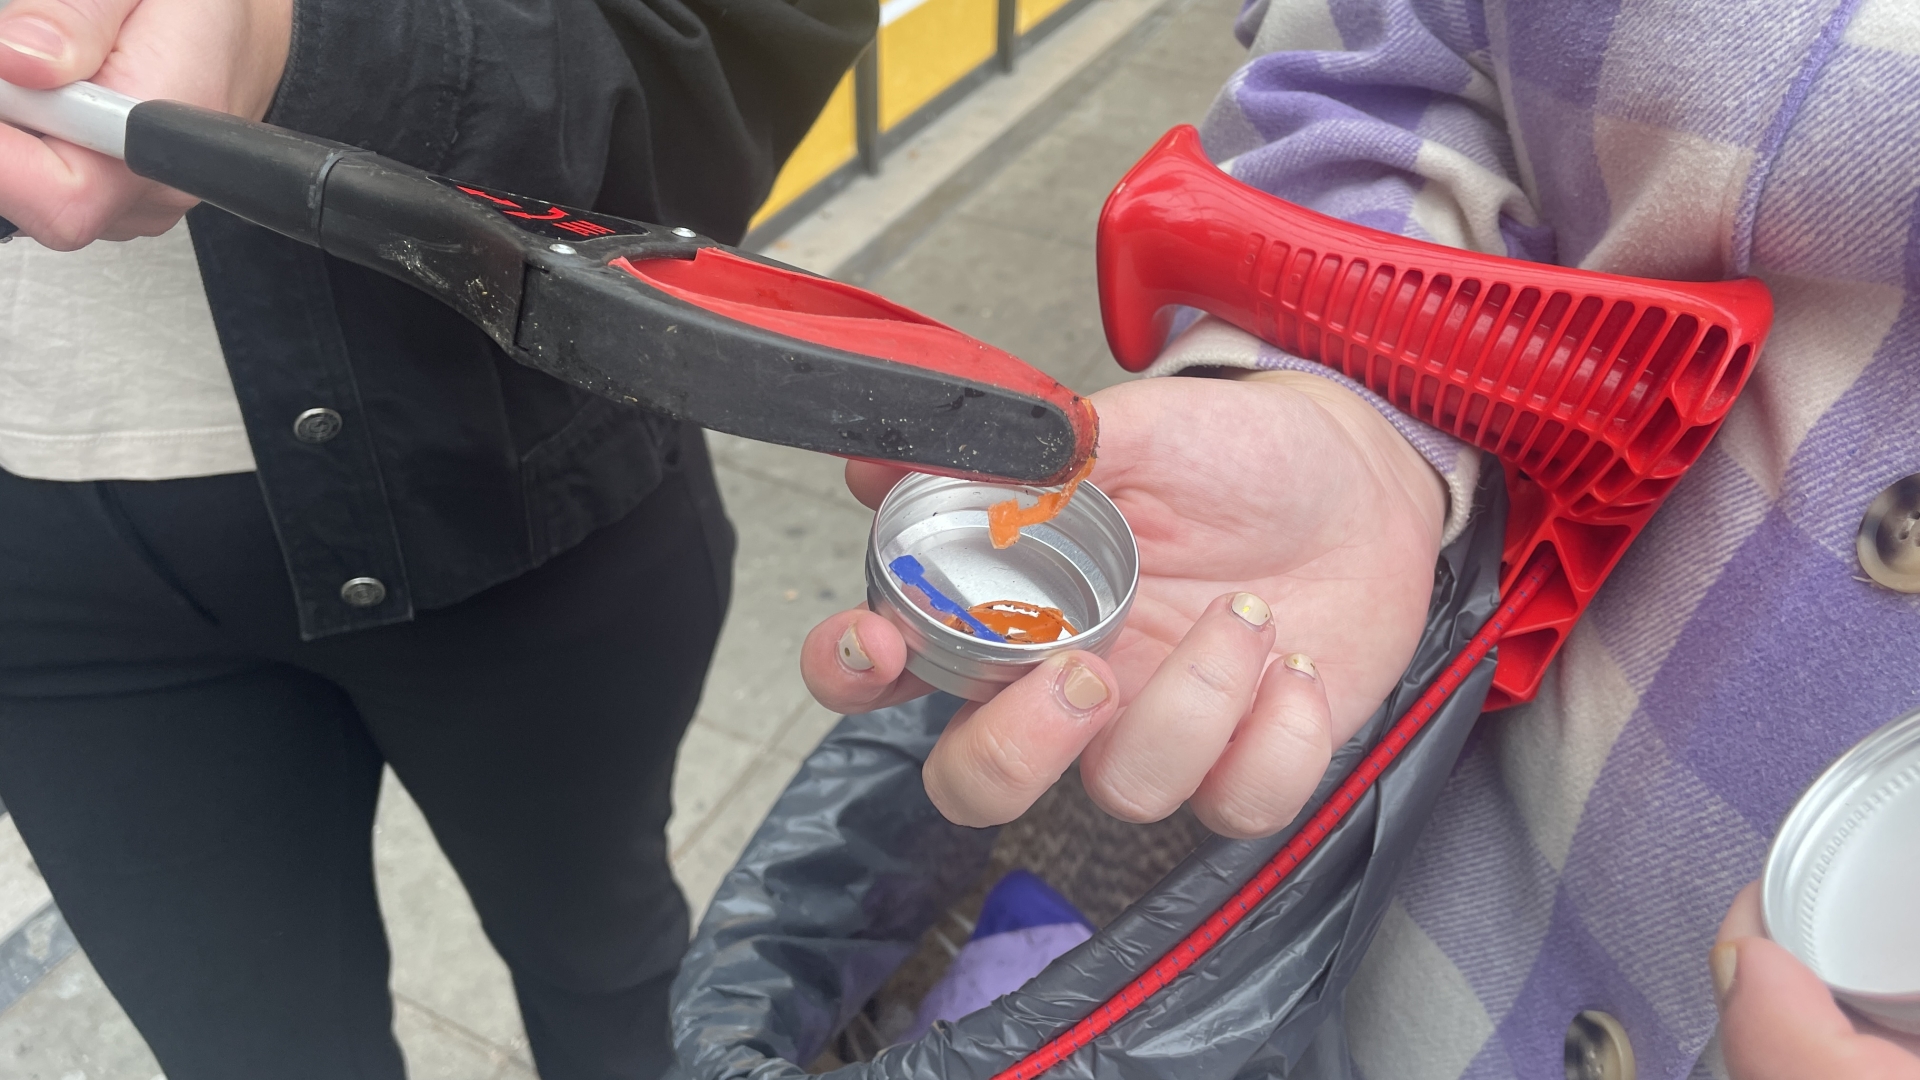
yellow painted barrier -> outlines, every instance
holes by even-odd
[[[996,47],[996,0],[923,0],[907,9],[901,0],[883,6],[883,21],[878,38],[879,95],[879,125],[882,131],[892,128],[993,56]],[[887,7],[901,13],[887,22]]]
[[[877,138],[928,106],[944,92],[994,60],[998,39],[999,0],[884,0],[873,62],[878,74],[871,92],[877,100]],[[779,173],[768,196],[752,219],[751,227],[758,228],[845,167],[857,157],[859,142],[854,71],[842,79],[819,117]],[[1014,0],[1012,21],[1015,33],[1021,36],[1077,0]]]
[[[1070,0],[1016,0],[1016,29],[1018,33],[1025,34],[1037,24],[1066,5]]]

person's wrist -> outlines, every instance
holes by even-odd
[[[254,121],[262,120],[273,103],[287,66],[291,44],[295,0],[247,0],[242,31],[242,44],[228,111]]]
[[[1229,373],[1236,380],[1283,386],[1311,400],[1349,436],[1353,447],[1384,484],[1403,491],[1432,538],[1436,551],[1445,528],[1449,502],[1447,484],[1439,472],[1373,404],[1335,380],[1307,372],[1286,370],[1242,370]]]

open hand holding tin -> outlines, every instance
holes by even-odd
[[[360,149],[172,101],[136,102],[85,83],[45,94],[0,86],[0,118],[123,156],[132,173],[199,197],[249,221],[413,285],[461,313],[517,360],[594,392],[725,432],[821,452],[897,462],[925,471],[1051,484],[1065,479],[1093,453],[1097,419],[1084,399],[1010,355],[870,293],[724,247],[687,230],[633,222],[437,177]]]
[[[1267,835],[1290,819],[1322,776],[1330,750],[1362,724],[1404,669],[1424,625],[1446,504],[1439,478],[1375,409],[1330,380],[1297,375],[1276,381],[1161,379],[1122,384],[1092,396],[1102,418],[1102,447],[1089,483],[1120,509],[1137,540],[1139,577],[1132,605],[1104,658],[1083,648],[1059,652],[983,704],[963,707],[928,760],[923,776],[937,805],[956,822],[983,826],[1013,819],[1078,758],[1088,791],[1105,810],[1130,821],[1156,820],[1186,802],[1215,831],[1238,836]],[[814,695],[829,708],[856,713],[929,693],[930,685],[908,671],[908,642],[894,621],[864,608],[838,614],[814,628],[802,648],[802,671]],[[901,472],[855,462],[847,471],[854,495],[877,508]]]
[[[254,120],[264,116],[282,76],[291,31],[292,0],[98,0],[82,4],[53,0],[14,0],[0,8],[0,84],[0,118],[10,118],[14,87],[43,92],[87,78],[104,93],[182,100]],[[0,125],[0,218],[0,236],[12,234],[14,225],[49,248],[74,249],[97,239],[121,240],[164,233],[196,202],[195,198],[128,171],[114,148],[121,125],[105,113],[106,125],[57,133],[31,124],[21,124],[50,137]],[[76,97],[90,94],[85,87],[69,92]]]
[[[997,1080],[1032,1080],[1068,1060],[1168,989],[1277,894],[1322,842],[1356,821],[1349,816],[1450,705],[1454,714],[1497,645],[1490,705],[1526,700],[1592,593],[1717,429],[1750,372],[1770,321],[1771,303],[1758,281],[1679,283],[1622,278],[1450,249],[1334,220],[1236,182],[1207,160],[1191,127],[1171,131],[1119,184],[1101,214],[1098,260],[1107,337],[1122,365],[1140,371],[1160,352],[1174,308],[1197,307],[1293,355],[1334,367],[1409,414],[1499,456],[1510,493],[1499,603],[1474,631],[1451,623],[1441,633],[1470,635],[1262,866],[1193,930],[1091,1010],[997,1073]],[[1186,798],[1202,822],[1232,836],[1267,835],[1287,821],[1329,764],[1329,744],[1354,734],[1414,653],[1433,583],[1442,499],[1437,476],[1372,405],[1316,376],[1274,371],[1276,382],[1161,379],[1097,394],[1106,436],[1091,481],[1123,508],[1139,544],[1138,602],[1107,662],[1086,653],[1056,657],[985,704],[959,710],[923,767],[929,795],[954,821],[980,826],[1016,817],[1076,756],[1095,802],[1130,821],[1161,817]],[[849,611],[817,627],[803,647],[803,674],[824,704],[856,712],[925,691],[906,668],[907,646],[881,616]],[[893,478],[877,470],[849,467],[850,484],[869,506]]]

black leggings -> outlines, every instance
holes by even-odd
[[[470,893],[490,939],[510,967],[534,1055],[545,1080],[656,1077],[669,1063],[665,996],[687,938],[687,908],[667,869],[664,833],[676,745],[693,712],[725,606],[732,542],[704,455],[695,447],[638,510],[540,568],[416,622],[301,643],[276,540],[252,475],[161,482],[47,483],[0,474],[0,792],[81,945],[173,1079],[400,1080],[404,1070],[391,1030],[387,949],[373,885],[371,827],[383,761],[403,780]]]

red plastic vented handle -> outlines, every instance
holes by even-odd
[[[1204,310],[1294,355],[1328,365],[1371,388],[1404,412],[1497,455],[1506,467],[1510,506],[1503,558],[1503,589],[1544,548],[1558,568],[1502,638],[1489,710],[1531,699],[1572,625],[1626,549],[1723,422],[1770,327],[1773,303],[1757,279],[1695,283],[1621,277],[1464,251],[1394,235],[1321,215],[1236,181],[1207,160],[1192,126],[1169,132],[1124,178],[1107,201],[1099,225],[1097,254],[1103,321],[1114,354],[1128,370],[1143,370],[1164,347],[1170,317],[1179,304]]]

